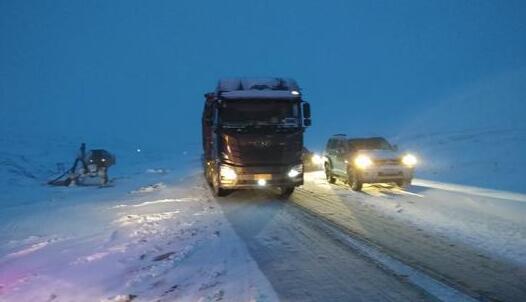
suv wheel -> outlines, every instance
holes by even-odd
[[[361,191],[362,189],[362,183],[359,179],[357,175],[351,171],[349,171],[348,174],[348,182],[351,187],[352,190],[355,191]]]
[[[331,184],[334,184],[336,180],[332,173],[331,168],[330,170],[330,165],[329,163],[325,163],[324,168],[327,181]]]
[[[401,188],[404,189],[408,188],[411,184],[411,180],[400,180],[395,183]]]

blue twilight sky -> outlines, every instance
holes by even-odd
[[[297,78],[313,108],[314,126],[308,130],[306,140],[309,145],[320,146],[325,137],[335,132],[394,135],[406,123],[437,101],[482,81],[526,68],[526,1],[420,1],[165,1],[0,1],[0,135],[79,136],[89,139],[117,137],[147,145],[176,146],[179,142],[199,144],[200,135],[200,116],[204,92],[213,89],[218,78],[226,76],[285,76]]]

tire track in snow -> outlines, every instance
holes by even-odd
[[[318,220],[318,226],[334,238],[345,244],[361,255],[371,260],[387,271],[402,279],[404,279],[421,289],[440,301],[447,302],[456,302],[458,301],[473,302],[478,301],[470,296],[453,287],[430,276],[425,273],[406,264],[399,260],[394,258],[383,252],[370,243],[363,240],[355,238],[351,235],[343,231],[336,225],[327,219],[323,218],[309,210],[300,206],[301,209],[305,210],[307,214]]]
[[[460,290],[470,296],[485,300],[508,301],[519,301],[526,293],[526,288],[520,280],[522,275],[526,275],[522,269],[495,259],[489,258],[479,253],[474,249],[464,245],[460,242],[454,242],[444,237],[429,233],[409,223],[392,218],[375,209],[374,202],[382,200],[365,194],[348,192],[345,196],[341,196],[342,188],[330,186],[331,191],[307,184],[304,188],[298,189],[291,199],[294,204],[356,239],[375,247],[396,260],[400,261],[444,284]]]

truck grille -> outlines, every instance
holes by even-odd
[[[247,134],[243,135],[224,135],[222,143],[222,153],[226,163],[238,166],[249,166],[266,165],[270,164],[275,165],[289,165],[296,162],[301,158],[302,146],[302,141],[301,132],[289,134],[276,134],[263,137],[256,135],[251,135]]]

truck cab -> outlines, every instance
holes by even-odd
[[[228,79],[220,80],[215,91],[205,94],[205,104],[202,118],[203,140],[203,156],[204,174],[215,195],[223,196],[236,189],[277,188],[282,196],[288,196],[293,193],[295,187],[303,184],[303,165],[302,158],[304,130],[311,124],[309,104],[303,100],[299,87],[293,79],[265,78],[263,79]]]

